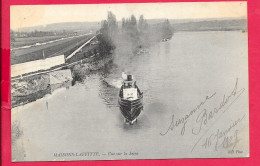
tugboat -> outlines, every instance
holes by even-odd
[[[119,98],[118,102],[120,107],[120,110],[125,119],[125,123],[132,125],[135,122],[137,122],[137,118],[140,114],[143,109],[143,105],[142,101],[143,97],[143,94],[137,86],[136,83],[137,82],[133,80],[133,76],[131,75],[127,75],[127,78],[125,79],[124,80],[119,93]]]

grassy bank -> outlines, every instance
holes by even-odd
[[[94,57],[86,62],[83,61],[83,63],[77,64],[71,67],[72,74],[73,78],[73,83],[75,83],[77,81],[83,81],[90,72],[96,71],[100,70],[108,64],[113,61],[113,56],[114,55],[110,54],[104,57],[100,56],[98,56]]]

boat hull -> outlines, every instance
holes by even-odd
[[[143,104],[142,102],[143,96],[140,96],[138,99],[134,100],[127,100],[120,97],[119,98],[119,104],[121,113],[125,118],[128,122],[132,122],[136,120],[136,119],[140,114],[143,109]]]

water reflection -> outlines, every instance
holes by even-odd
[[[171,48],[170,41],[166,41],[168,42],[165,42],[164,47],[165,54],[169,54],[171,50],[170,51]]]

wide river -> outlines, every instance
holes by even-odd
[[[88,75],[85,80],[67,88],[58,89],[54,93],[36,101],[22,106],[17,107],[12,110],[12,124],[18,126],[21,135],[12,142],[12,160],[17,161],[80,160],[108,159],[161,158],[211,157],[222,157],[229,154],[225,151],[215,151],[211,149],[202,149],[199,144],[192,153],[191,151],[200,136],[192,134],[192,128],[198,123],[194,123],[199,112],[186,123],[185,135],[181,135],[181,127],[174,129],[163,136],[159,133],[165,133],[171,123],[173,113],[176,118],[182,118],[209,96],[215,94],[214,98],[206,102],[204,107],[211,108],[218,106],[224,95],[229,95],[234,88],[238,77],[237,89],[245,88],[245,92],[240,97],[222,117],[202,129],[202,133],[211,127],[212,132],[219,127],[223,127],[222,123],[235,120],[245,113],[247,117],[241,122],[244,127],[241,133],[246,133],[240,140],[242,148],[247,147],[244,142],[248,139],[247,135],[248,129],[248,78],[247,33],[236,31],[218,32],[183,32],[175,33],[171,41],[159,43],[149,49],[149,53],[129,57],[125,55],[115,55],[114,65],[107,70]],[[136,124],[130,125],[125,124],[117,103],[122,71],[132,72],[140,89],[144,92],[144,110],[140,115]],[[74,156],[84,152],[99,152],[98,156]],[[59,153],[74,153],[69,155],[58,157]],[[130,151],[134,155],[129,155]]]

